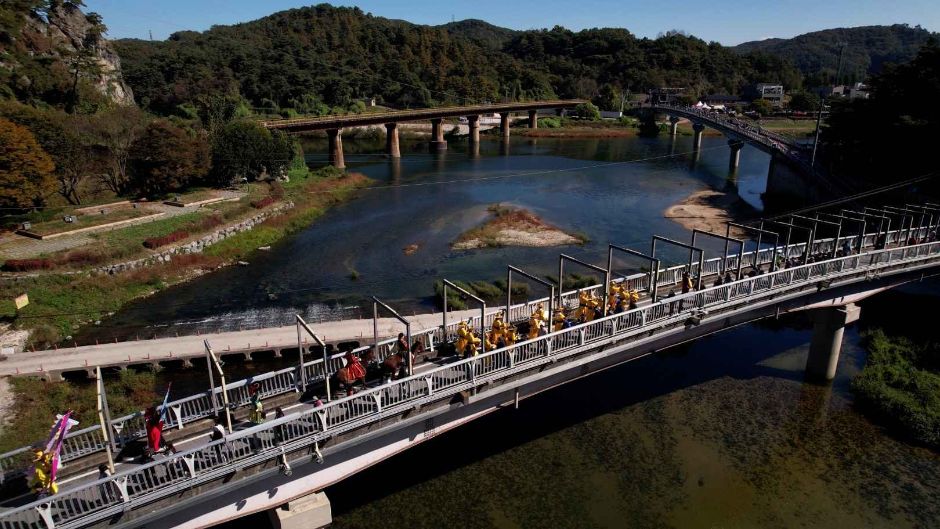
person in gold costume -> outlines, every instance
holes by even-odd
[[[461,321],[458,326],[457,333],[458,338],[456,344],[457,353],[466,358],[477,354],[477,349],[481,342],[480,338],[476,337],[469,326],[468,322]]]
[[[553,331],[558,331],[564,328],[566,321],[566,316],[564,308],[559,307],[555,309],[555,313],[553,317]]]
[[[56,494],[58,491],[57,483],[52,479],[52,474],[53,454],[41,450],[37,450],[34,454],[34,474],[29,486],[35,494],[41,495]]]

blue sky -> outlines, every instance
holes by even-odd
[[[350,2],[332,2],[336,5],[356,6],[377,16],[402,19],[415,23],[437,25],[455,19],[478,18],[500,26],[516,29],[534,29],[561,25],[575,30],[593,27],[624,27],[640,37],[655,37],[661,32],[678,28],[709,41],[717,41],[727,45],[773,37],[788,37],[824,28],[899,23],[918,24],[932,31],[940,31],[940,1],[936,0],[551,0],[480,0],[459,2],[439,0],[361,0]],[[147,39],[151,30],[154,39],[164,39],[171,33],[182,30],[204,30],[215,24],[229,24],[256,19],[277,11],[311,4],[292,0],[86,0],[87,9],[102,14],[111,38],[134,37]]]

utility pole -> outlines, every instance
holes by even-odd
[[[825,98],[820,98],[820,101],[817,114],[817,119],[816,128],[811,159],[811,168],[815,173],[815,162],[820,135],[821,124],[821,120],[822,114],[824,107]]]

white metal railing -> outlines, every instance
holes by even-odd
[[[227,384],[230,407],[246,406],[250,399],[247,386],[258,382],[263,399],[298,391],[300,384],[297,366],[291,366]],[[222,389],[217,387],[214,392],[208,391],[170,402],[165,428],[170,429],[215,416],[223,406]],[[100,425],[94,425],[69,433],[64,442],[61,457],[65,463],[105,450],[106,446]],[[119,446],[145,437],[144,411],[140,411],[111,420],[111,433]],[[0,455],[0,483],[23,475],[32,465],[32,447],[22,447]],[[322,357],[304,362],[304,374],[307,384],[316,384],[345,365],[345,352],[339,352],[329,357],[325,371]],[[454,340],[459,321],[451,321],[444,330],[440,326],[415,332],[413,338],[424,337],[428,350],[435,350],[440,343]],[[677,265],[658,271],[657,287],[680,284],[683,272],[689,269],[688,265]],[[548,297],[510,306],[510,321],[516,322],[527,320],[538,304],[548,302]],[[772,263],[774,248],[763,248],[743,254],[743,267],[757,266]],[[602,283],[566,292],[562,296],[563,304],[569,307],[577,305],[579,292],[586,291],[596,296],[602,296],[605,287]],[[650,273],[640,273],[613,279],[625,284],[631,289],[646,291],[649,287]],[[887,244],[896,244],[905,236],[925,237],[936,227],[930,226],[908,231],[895,229],[887,234]],[[789,259],[805,255],[806,242],[777,247],[778,256]],[[724,272],[723,257],[715,257],[705,261],[703,278]],[[381,363],[393,350],[395,338],[379,341],[375,359]],[[813,254],[832,252],[834,242],[831,238],[814,241]],[[483,329],[489,329],[496,316],[505,312],[503,307],[496,307],[487,313]],[[872,248],[876,245],[877,233],[864,236],[862,248]],[[737,270],[738,254],[727,256],[727,270]],[[845,242],[854,244],[858,235],[845,235],[835,242],[837,248]],[[369,344],[353,350],[354,354],[361,357],[373,347]],[[480,316],[474,316],[468,320],[473,328],[480,329]],[[698,261],[691,264],[692,276],[698,275]]]
[[[805,287],[824,280],[854,282],[878,273],[940,265],[940,241],[878,250],[783,269],[672,297],[623,313],[615,314],[504,348],[459,361],[357,393],[317,408],[307,409],[236,433],[225,438],[97,481],[81,484],[45,499],[0,512],[0,529],[79,527],[229,475],[232,471],[269,461],[334,436],[413,409],[417,405],[447,401],[459,392],[517,375],[565,357],[596,351],[598,346],[611,343],[626,344],[631,339],[682,330],[689,316],[707,310],[708,317],[746,311],[762,300],[816,291]]]

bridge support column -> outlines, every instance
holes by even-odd
[[[537,114],[537,110],[529,110],[528,114],[529,118],[529,128],[533,129],[537,129],[538,123]]]
[[[500,126],[501,136],[504,138],[510,138],[510,112],[504,112],[500,114]]]
[[[398,123],[387,123],[385,125],[387,133],[386,142],[386,153],[389,158],[400,158]]]
[[[705,129],[705,125],[698,123],[693,123],[693,129],[694,133],[693,140],[693,150],[697,152],[701,150],[702,133]]]
[[[474,144],[478,144],[480,139],[480,124],[479,126],[480,116],[478,115],[471,115],[467,116],[469,131],[469,139],[470,143]]]
[[[319,492],[301,498],[275,509],[269,511],[269,519],[274,529],[318,529],[326,527],[332,523],[331,505],[329,500],[324,492]]]
[[[339,169],[345,169],[345,164],[341,137],[342,129],[331,129],[327,131],[329,143],[329,162],[335,167]]]
[[[729,139],[728,144],[730,148],[730,154],[729,167],[732,172],[736,171],[738,169],[740,161],[740,153],[744,145],[742,141],[734,139]]]
[[[680,122],[680,118],[675,116],[669,116],[670,128],[670,136],[677,137],[678,127],[678,123]]]
[[[834,378],[841,350],[845,326],[858,320],[861,308],[854,304],[849,304],[844,306],[813,310],[814,327],[806,369],[807,378],[815,381],[828,382]]]
[[[432,138],[430,144],[430,149],[432,152],[439,151],[443,151],[447,149],[447,144],[443,134],[443,118],[436,118],[431,120],[432,128]]]

